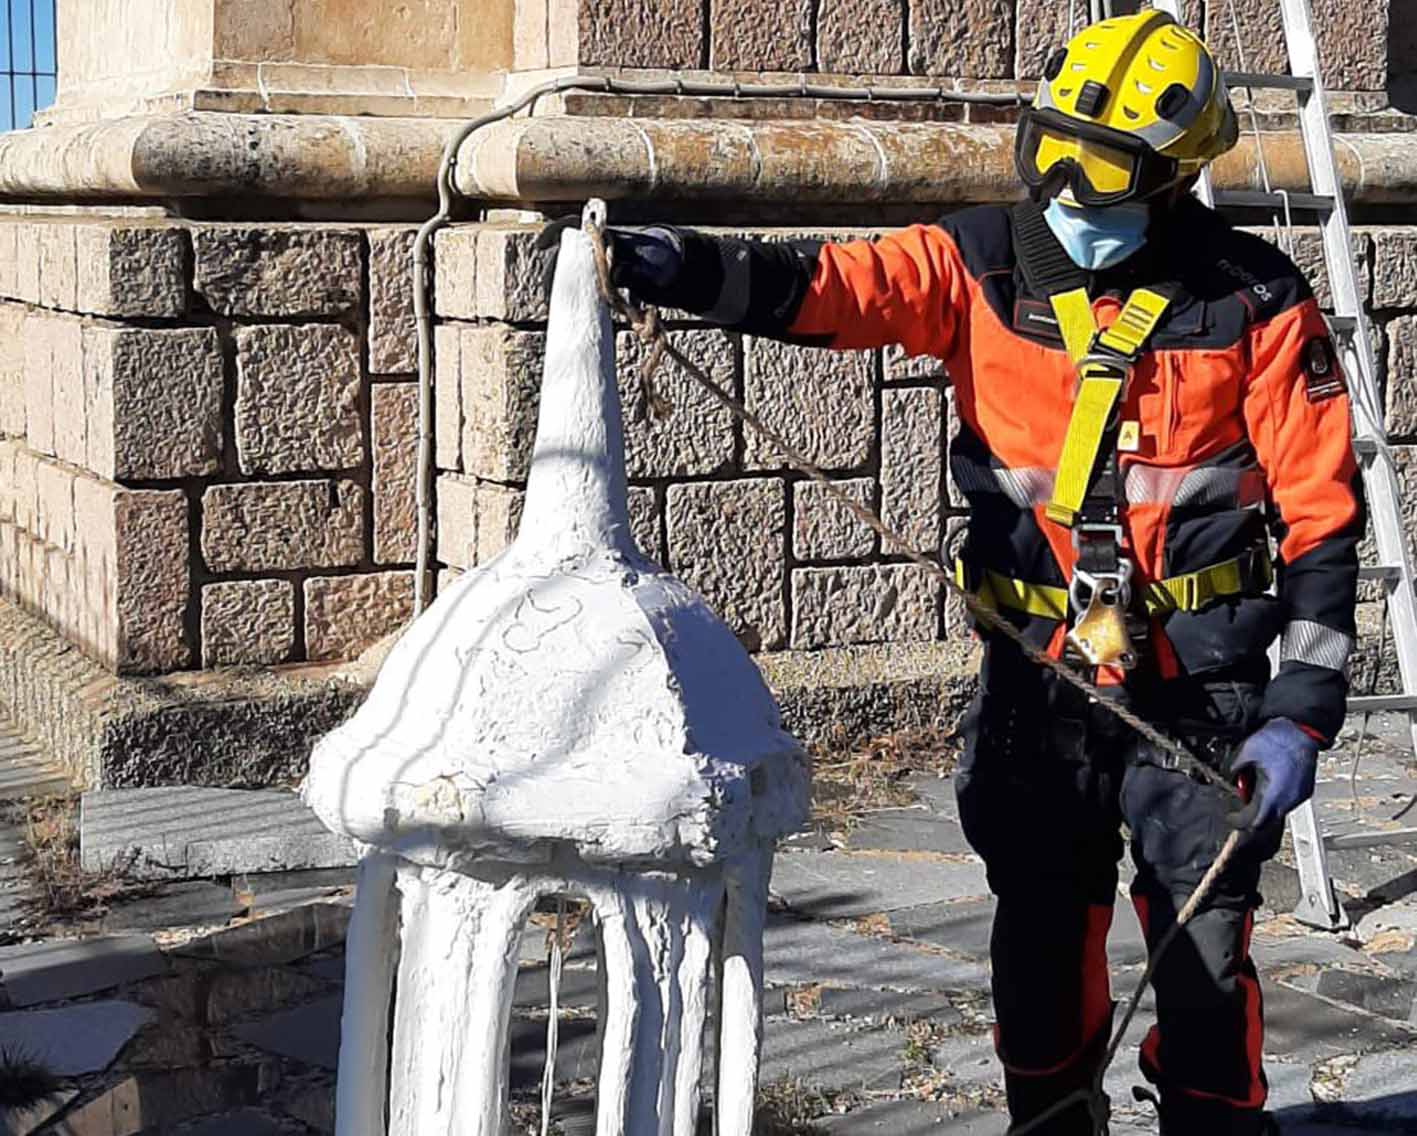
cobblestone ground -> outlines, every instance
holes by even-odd
[[[9,1132],[109,1136],[172,1132],[219,1136],[330,1132],[342,977],[341,943],[351,896],[349,872],[338,871],[173,884],[119,906],[74,938],[0,946],[6,1009],[0,1016],[0,1050],[39,1059],[59,1078],[44,1106],[8,1117]],[[987,950],[991,913],[982,867],[962,840],[949,778],[918,773],[908,781],[916,802],[801,833],[778,857],[767,945],[767,1007],[763,1134],[855,1133],[1003,1135],[1001,1072],[992,1050]],[[1297,874],[1283,856],[1265,875],[1266,906],[1256,927],[1255,955],[1266,982],[1271,1099],[1284,1131],[1312,1136],[1353,1132],[1417,1133],[1417,846],[1338,852],[1331,865],[1355,925],[1339,935],[1308,930],[1288,915],[1297,898]],[[1395,722],[1381,722],[1352,782],[1353,732],[1324,760],[1317,807],[1330,831],[1383,831],[1417,789],[1408,740]],[[589,1089],[596,1068],[594,950],[585,930],[570,953],[561,993],[558,1123],[561,1132],[591,1132]],[[547,999],[543,928],[531,927],[525,938],[514,1022],[513,1084],[528,1124],[541,1075]],[[1148,998],[1108,1081],[1120,1136],[1155,1130],[1148,1108],[1134,1102],[1137,1044],[1152,1018]],[[1140,932],[1122,895],[1110,947],[1117,995],[1130,994],[1144,964]],[[8,897],[21,896],[22,880],[5,877]]]

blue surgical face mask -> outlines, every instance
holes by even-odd
[[[1080,267],[1092,271],[1097,271],[1119,264],[1141,248],[1145,243],[1150,220],[1149,206],[1142,202],[1129,202],[1102,208],[1066,205],[1056,196],[1044,211],[1045,219],[1071,259]]]

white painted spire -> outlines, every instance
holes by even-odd
[[[359,713],[316,745],[304,794],[329,827],[423,863],[452,866],[480,858],[539,859],[568,846],[587,861],[709,864],[795,828],[806,815],[808,772],[802,747],[781,729],[780,714],[757,669],[731,632],[699,597],[639,554],[630,535],[612,327],[598,290],[589,237],[570,230],[563,237],[552,301],[538,432],[526,503],[517,539],[499,559],[452,582],[396,644]]]
[[[563,236],[551,304],[537,434],[522,521],[517,539],[521,555],[575,556],[602,547],[634,555],[629,527],[621,408],[616,384],[613,333],[609,312],[599,296],[590,241],[583,233],[568,230]]]

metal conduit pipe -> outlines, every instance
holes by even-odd
[[[414,616],[429,604],[432,549],[433,443],[433,340],[430,256],[433,237],[449,220],[457,196],[510,201],[569,201],[682,196],[712,198],[928,202],[1006,200],[1020,195],[1012,160],[1013,128],[865,122],[764,122],[556,117],[512,119],[549,95],[572,91],[638,95],[768,98],[798,97],[834,101],[918,101],[922,99],[1018,106],[1021,96],[931,88],[855,88],[801,83],[755,84],[678,80],[640,81],[571,76],[532,88],[513,102],[463,126],[448,139],[437,174],[438,212],[420,228],[414,247],[414,300],[419,352],[419,436],[416,493],[418,524]],[[1339,140],[1340,172],[1361,201],[1411,200],[1417,196],[1417,160],[1408,138],[1366,134]],[[1246,140],[1214,168],[1218,188],[1251,188],[1262,175],[1257,146],[1263,145],[1271,183],[1280,189],[1308,189],[1307,165],[1299,135],[1280,134]],[[1401,191],[1393,185],[1407,171]]]
[[[652,81],[617,80],[604,77],[566,77],[530,89],[514,101],[464,125],[447,141],[437,174],[438,212],[419,229],[414,245],[414,301],[419,361],[419,428],[416,493],[418,525],[413,618],[424,612],[429,602],[432,547],[432,506],[434,469],[433,406],[433,340],[430,253],[435,233],[447,224],[458,192],[457,171],[464,145],[482,129],[507,120],[547,96],[572,90],[621,94],[656,95],[727,96],[738,98],[772,98],[795,97],[848,101],[917,101],[924,98],[991,105],[1019,105],[1020,96],[973,92],[958,92],[940,88],[847,88],[801,82],[793,84],[753,84],[674,80]],[[611,120],[595,120],[602,125]]]

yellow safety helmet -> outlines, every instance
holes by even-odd
[[[1185,181],[1235,145],[1239,127],[1216,61],[1200,38],[1162,11],[1148,9],[1136,14],[1104,20],[1083,30],[1048,60],[1032,107],[1023,114],[1017,134],[1015,158],[1020,177],[1037,197],[1048,197],[1067,187],[1079,204],[1097,206],[1148,198]]]

